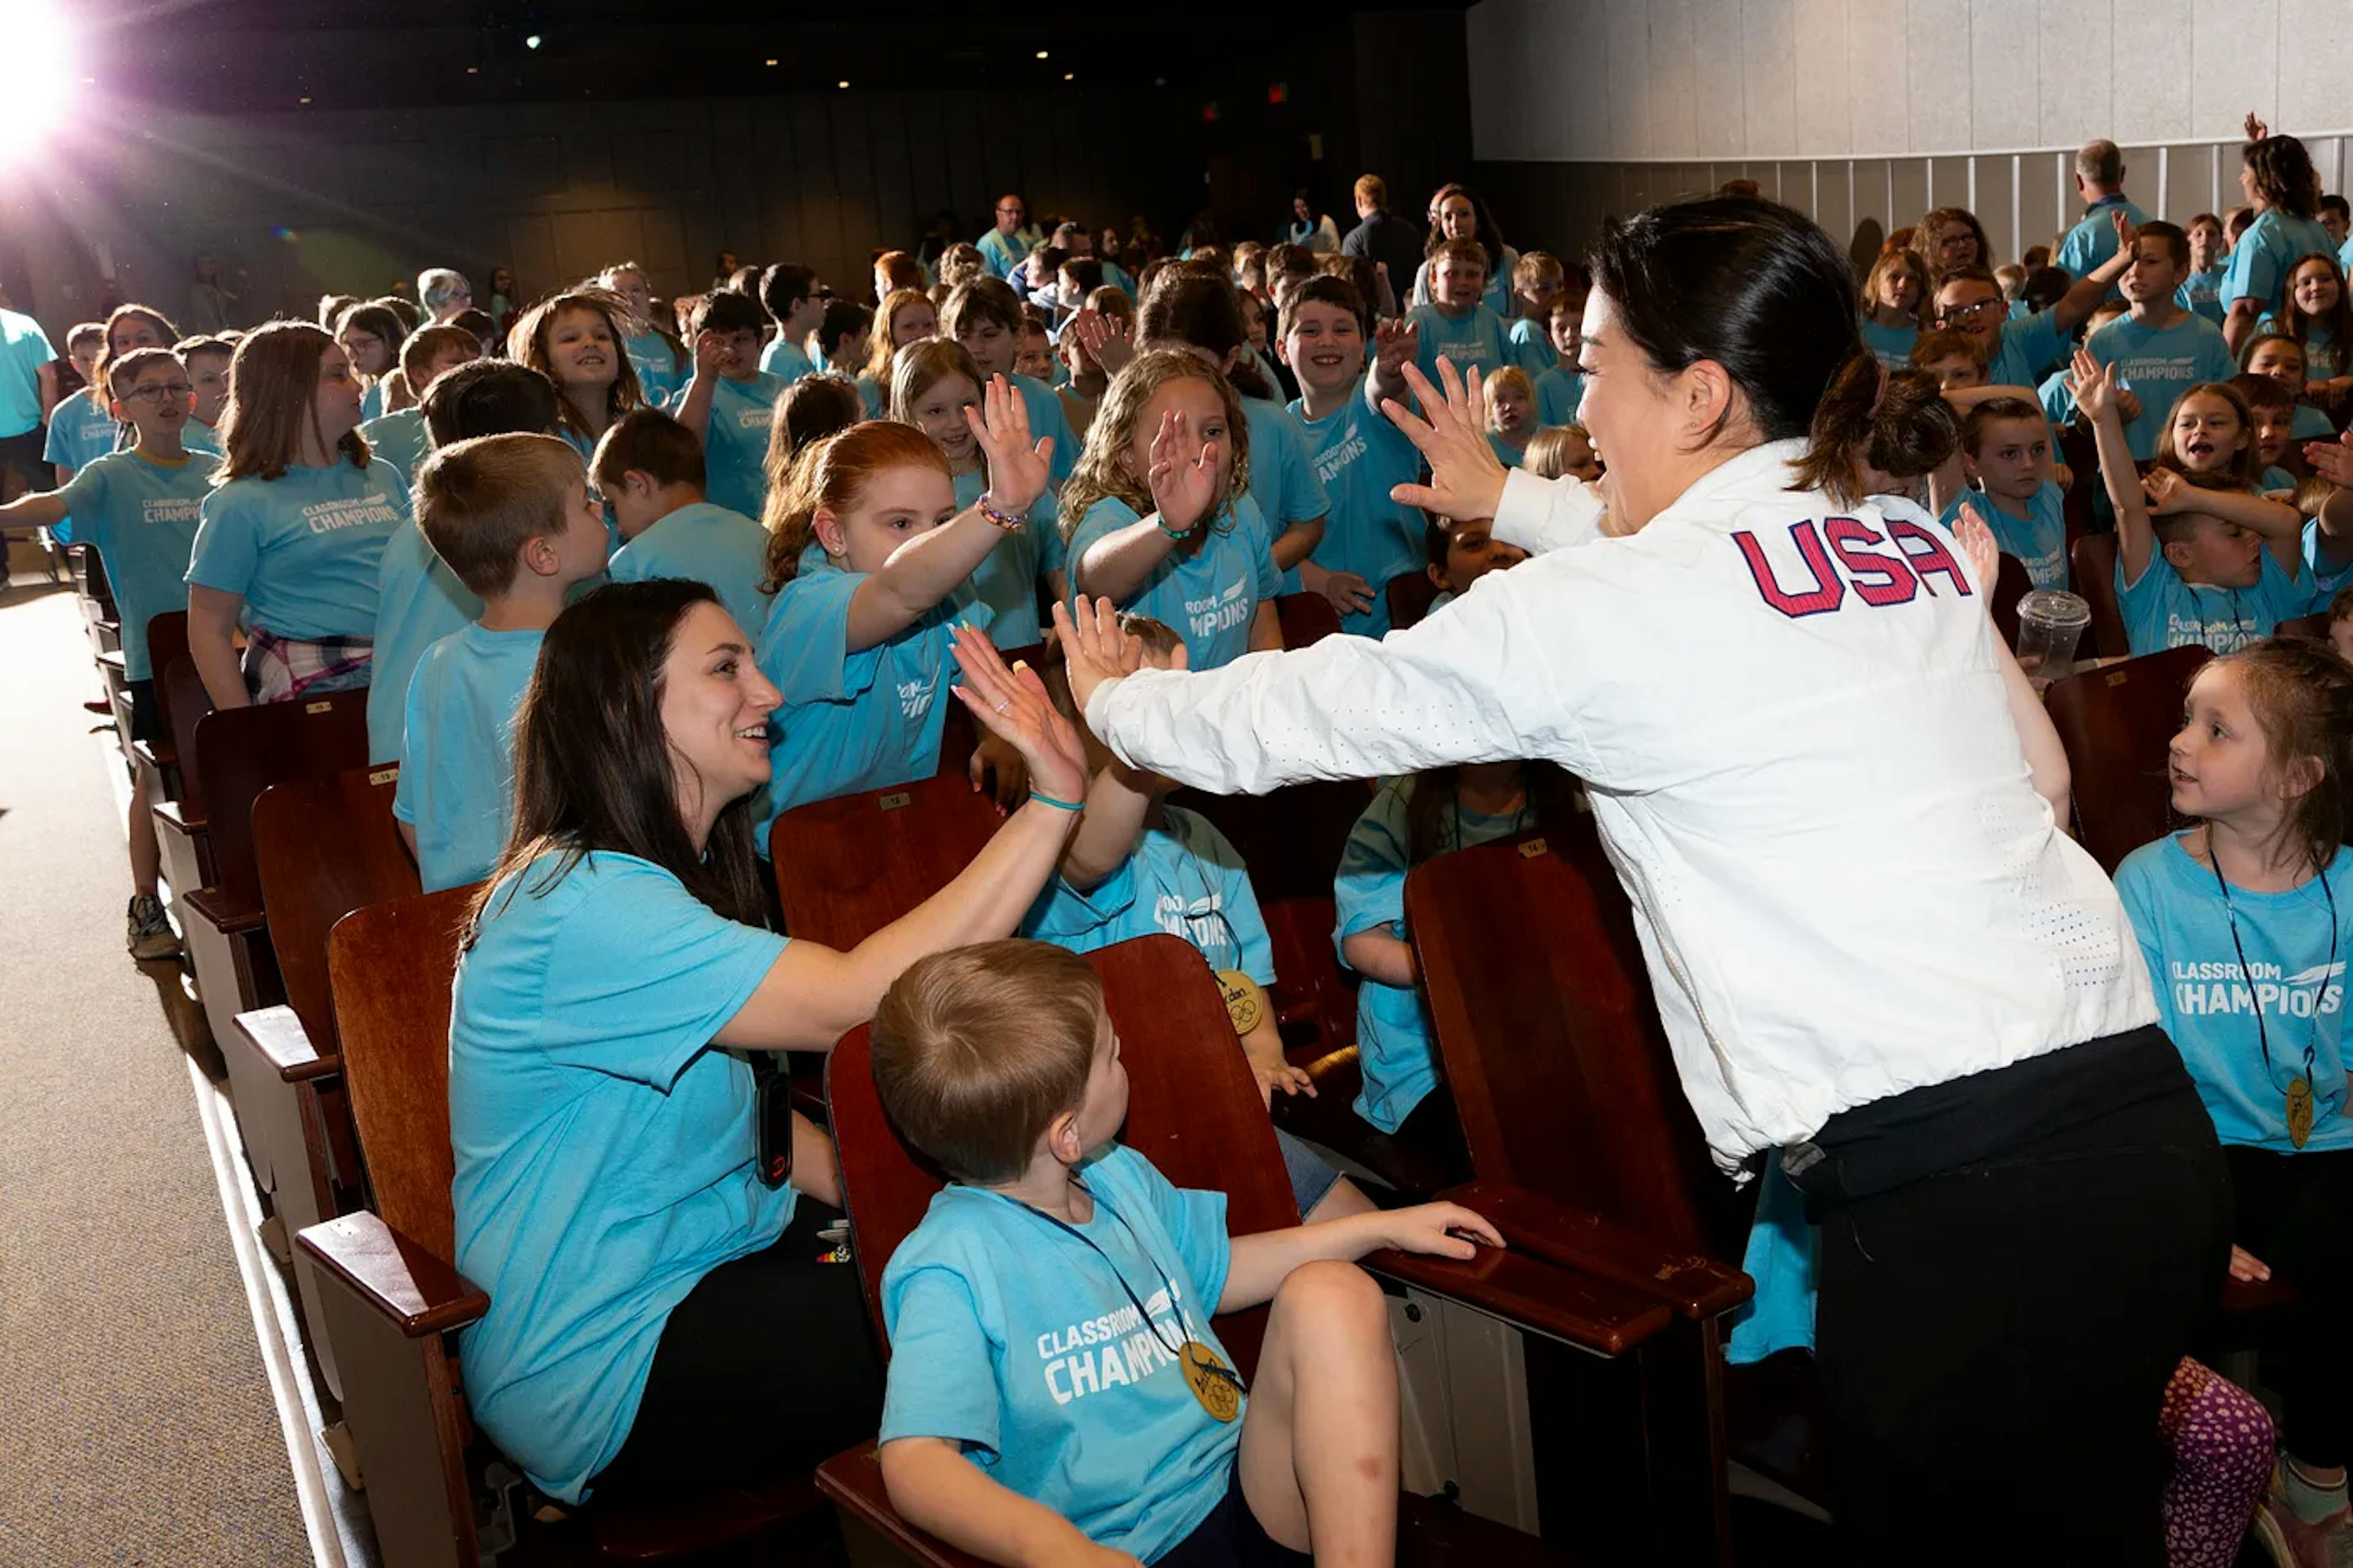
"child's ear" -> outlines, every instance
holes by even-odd
[[[520,561],[524,569],[540,577],[553,577],[560,571],[562,564],[555,537],[551,535],[535,535],[526,541],[520,552]]]
[[[1245,350],[1245,345],[1239,344],[1226,353],[1220,367],[1224,374],[1230,375],[1239,363]]]
[[[2324,780],[2326,766],[2318,757],[2304,756],[2295,759],[2281,771],[2277,785],[2280,797],[2284,802],[2294,802],[2307,795]]]
[[[2162,543],[2160,552],[2165,560],[2179,572],[2184,570],[2189,563],[2191,556],[2191,544],[2187,541],[2178,540]]]
[[[1043,1137],[1045,1147],[1053,1158],[1065,1166],[1074,1166],[1081,1163],[1087,1152],[1079,1129],[1077,1114],[1074,1110],[1061,1113],[1050,1123]]]
[[[1966,478],[1973,485],[1979,482],[1979,475],[1974,454],[1963,448],[1960,453],[1962,467]]]
[[[847,557],[846,531],[840,519],[830,509],[819,508],[812,515],[811,531],[828,557],[842,558]]]

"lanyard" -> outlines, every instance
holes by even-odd
[[[2241,972],[2253,999],[2261,1050],[2268,1077],[2274,1070],[2263,1013],[2240,935],[2229,886],[2221,869],[2210,826],[2205,838],[2209,859],[2223,900]],[[2328,960],[2315,985],[2311,1023],[2304,1061],[2303,1080],[2308,1087],[2316,1060],[2316,1039],[2321,1004],[2337,959],[2339,926],[2333,891],[2325,868],[2317,875],[2329,911],[2330,945]]]

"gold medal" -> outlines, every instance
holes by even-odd
[[[1243,1391],[1240,1376],[1225,1365],[1213,1350],[1203,1342],[1187,1339],[1183,1347],[1178,1361],[1186,1382],[1198,1401],[1217,1422],[1229,1425],[1240,1413]]]
[[[2289,1137],[2294,1147],[2300,1149],[2305,1146],[2312,1131],[2314,1117],[2314,1102],[2312,1089],[2306,1078],[2299,1077],[2291,1081],[2286,1092],[2286,1114]]]
[[[1267,1015],[1268,999],[1264,989],[1240,969],[1218,970],[1216,976],[1233,1026],[1239,1037],[1247,1037],[1259,1027]]]

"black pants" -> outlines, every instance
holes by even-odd
[[[2286,1154],[2234,1145],[2225,1151],[2233,1186],[2235,1222],[2232,1240],[2271,1267],[2275,1278],[2297,1287],[2298,1300],[2281,1310],[2274,1342],[2288,1359],[2282,1391],[2284,1405],[2283,1441],[2289,1453],[2314,1467],[2345,1465],[2353,1438],[2353,1341],[2348,1341],[2348,1310],[2353,1310],[2353,1151]]]
[[[763,1483],[809,1470],[878,1431],[883,1388],[882,1365],[873,1347],[855,1263],[819,1262],[818,1231],[839,1222],[839,1212],[802,1194],[792,1223],[774,1246],[712,1269],[672,1311],[660,1336],[651,1373],[628,1440],[590,1487],[597,1499],[735,1483]]]
[[[2158,1427],[2163,1390],[2222,1279],[2228,1255],[2229,1179],[2211,1123],[2169,1041],[2153,1026],[1876,1102],[1834,1117],[1810,1146],[1823,1157],[1796,1175],[1822,1223],[1817,1354],[1832,1508],[1845,1560],[1860,1563],[2163,1562],[2158,1502],[2165,1469]]]

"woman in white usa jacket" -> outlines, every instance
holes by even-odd
[[[1856,335],[1846,258],[1800,214],[1760,200],[1715,196],[1613,223],[1593,254],[1581,416],[1609,467],[1599,489],[1503,472],[1481,433],[1478,387],[1417,385],[1428,421],[1392,408],[1432,463],[1431,482],[1397,496],[1460,521],[1493,516],[1496,535],[1538,552],[1409,631],[1249,658],[1212,673],[1142,671],[1103,605],[1082,614],[1068,637],[1072,686],[1091,725],[1125,760],[1208,789],[1260,793],[1306,777],[1366,778],[1483,759],[1549,758],[1587,780],[1603,840],[1633,902],[1653,987],[1690,1101],[1722,1166],[1777,1149],[1822,1224],[1817,1351],[1834,1514],[1855,1562],[2159,1561],[2159,1458],[2150,1433],[2165,1385],[2226,1267],[2228,1185],[2211,1124],[2156,1016],[2148,982],[2114,888],[2034,791],[2007,697],[2007,659],[1952,539],[1905,501],[1862,499],[1856,458],[1878,415],[1878,376]]]

